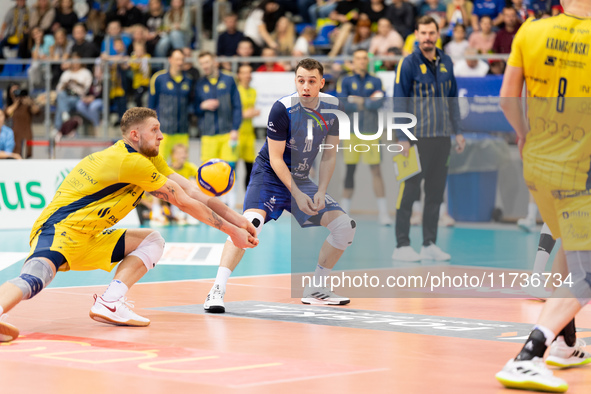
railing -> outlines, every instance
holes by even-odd
[[[122,60],[118,61],[106,60],[97,59],[84,59],[76,60],[80,63],[86,65],[98,65],[102,67],[103,85],[102,93],[103,105],[102,114],[103,124],[101,137],[105,140],[108,140],[109,128],[108,120],[110,113],[109,99],[110,85],[110,76],[109,67],[115,64],[126,63]],[[45,91],[47,98],[44,108],[44,121],[45,133],[48,140],[51,138],[51,105],[49,97],[49,93],[51,90],[51,66],[57,64],[62,64],[64,61],[56,61],[42,60],[37,62],[39,62],[44,73],[45,81]],[[284,62],[291,63],[299,61],[303,57],[283,56],[280,56],[272,58],[252,57],[217,57],[218,63],[230,63],[232,72],[236,73],[240,63],[248,62],[251,63],[263,63],[269,61]],[[312,56],[319,61],[326,64],[337,62],[352,61],[352,56],[342,56],[332,57],[320,55],[318,56]],[[507,60],[509,55],[503,54],[486,54],[482,55],[466,56],[466,59],[497,60]],[[402,56],[375,56],[370,59],[370,69],[372,69],[376,61],[398,61],[402,59]],[[11,60],[0,60],[0,65],[11,64],[30,65],[33,59],[13,59]],[[147,60],[151,64],[157,64],[162,65],[164,69],[167,65],[167,58],[152,58]],[[196,63],[194,58],[192,63]]]

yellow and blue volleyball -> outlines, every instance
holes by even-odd
[[[205,194],[211,196],[220,196],[225,194],[231,190],[234,184],[235,178],[235,173],[233,168],[226,161],[219,159],[212,159],[202,163],[198,170],[197,179],[198,186]]]

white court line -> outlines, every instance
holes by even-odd
[[[200,279],[187,279],[171,280],[163,281],[141,282],[137,283],[132,286],[155,284],[185,282],[192,282],[211,281],[216,279],[214,278],[202,278]],[[275,274],[265,274],[253,275],[237,276],[231,279],[245,278],[264,277],[268,276],[270,277],[275,276],[288,275],[292,275],[289,273],[277,273]],[[50,289],[59,289],[80,288],[84,288],[104,286],[108,285],[108,283],[104,284],[92,285],[73,286],[53,287],[48,288]],[[228,283],[234,285],[242,285],[244,284],[236,284]],[[253,286],[255,285],[243,285],[245,286]]]
[[[232,388],[238,388],[253,387],[272,384],[303,381],[307,380],[324,378],[337,376],[361,374],[362,373],[378,372],[387,371],[391,368],[377,368],[373,369],[358,371],[338,372],[317,376],[303,377],[299,378],[285,379],[266,381],[259,382],[239,385],[232,385],[226,386]]]

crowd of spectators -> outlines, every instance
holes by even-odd
[[[150,62],[151,58],[166,58],[174,49],[181,49],[188,60],[185,69],[191,71],[196,81],[199,73],[192,64],[194,43],[198,35],[211,36],[211,31],[196,32],[195,15],[202,11],[205,28],[219,30],[218,40],[214,43],[217,56],[238,57],[262,56],[259,62],[245,62],[255,71],[289,71],[293,65],[264,59],[277,56],[350,55],[357,49],[366,49],[372,55],[407,55],[415,49],[414,22],[419,16],[430,15],[437,20],[441,33],[440,48],[450,55],[456,64],[456,76],[480,76],[504,73],[503,61],[464,60],[466,56],[490,53],[509,54],[514,36],[526,18],[552,16],[562,11],[558,1],[520,0],[379,0],[225,0],[232,8],[224,8],[219,25],[211,20],[213,0],[204,0],[202,9],[197,10],[183,0],[35,0],[31,5],[25,0],[11,0],[0,29],[0,58],[17,57],[31,60],[26,83],[29,91],[44,90],[48,82],[56,92],[55,129],[61,128],[74,110],[96,127],[100,125],[103,102],[103,68],[100,62],[109,61],[109,104],[111,112],[122,114],[130,103],[146,106],[150,77],[168,64],[165,59],[160,64]],[[45,59],[59,62],[52,65],[50,81],[45,80],[47,74],[41,65]],[[396,63],[380,61],[377,69],[394,70]],[[32,101],[18,98],[24,107],[37,110]],[[231,63],[220,63],[221,68],[231,70]],[[96,59],[81,64],[78,59]]]

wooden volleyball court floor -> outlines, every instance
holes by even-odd
[[[21,329],[21,337],[12,343],[0,345],[0,393],[96,394],[109,393],[394,393],[508,393],[493,376],[519,350],[544,303],[523,298],[517,291],[484,284],[477,288],[445,288],[432,292],[427,289],[391,293],[396,297],[353,298],[347,306],[313,306],[300,304],[299,291],[292,293],[290,219],[285,218],[264,228],[259,247],[248,252],[230,280],[225,298],[227,314],[203,314],[202,303],[212,284],[224,236],[204,226],[159,228],[169,245],[161,263],[127,293],[135,305],[135,311],[151,320],[149,328],[116,327],[95,322],[87,316],[95,293],[101,294],[113,275],[99,271],[59,273],[48,289],[9,312],[8,321]],[[393,229],[360,219],[355,243],[380,242],[381,248],[349,248],[340,264],[349,274],[359,273],[360,261],[372,260],[376,271],[402,275],[453,275],[486,276],[525,272],[532,264],[537,244],[537,234],[525,234],[512,227],[459,225],[450,229],[440,229],[439,244],[453,255],[450,264],[415,263],[397,266],[390,258],[394,244]],[[0,236],[0,282],[18,275],[23,256],[27,251],[28,231],[1,231]],[[555,372],[570,384],[569,393],[587,393],[591,384],[591,366]],[[591,337],[591,312],[587,309],[578,314],[577,323],[580,338]],[[411,238],[421,240],[420,228],[412,228]],[[326,237],[322,229],[314,229],[320,241]]]

